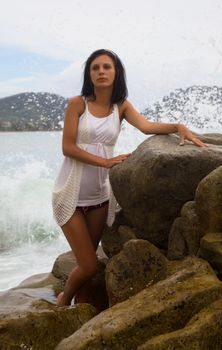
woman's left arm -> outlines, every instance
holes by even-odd
[[[178,144],[183,145],[186,139],[192,142],[196,145],[200,147],[205,147],[206,145],[200,140],[195,136],[192,133],[184,124],[169,123],[153,122],[148,120],[142,115],[138,112],[135,109],[130,102],[126,100],[123,104],[122,111],[123,117],[132,125],[138,129],[142,132],[146,134],[163,134],[178,133],[180,139]]]

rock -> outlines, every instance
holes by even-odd
[[[202,237],[205,233],[216,232],[222,232],[222,219],[221,215],[222,201],[222,166],[220,166],[213,171],[200,182],[197,188],[196,193],[195,199],[196,203],[196,212],[200,220],[200,228]]]
[[[218,133],[207,133],[199,135],[198,134],[198,138],[200,138],[200,140],[207,144],[220,145],[222,145],[222,134]]]
[[[72,270],[77,264],[75,257],[72,251],[69,251],[59,255],[56,259],[53,266],[52,270],[52,274],[57,278],[65,282],[67,279],[69,275],[69,274]]]
[[[138,350],[185,350],[189,349],[202,350],[222,350],[222,334],[221,330],[222,324],[222,299],[220,299],[211,304],[207,307],[202,310],[193,317],[187,324],[183,329],[180,329],[173,332],[157,336],[148,341],[143,345],[138,347]]]
[[[157,135],[147,139],[134,151],[130,157],[121,164],[110,169],[110,179],[113,191],[128,221],[128,225],[133,227],[142,235],[138,238],[146,239],[159,247],[167,248],[168,235],[173,222],[178,216],[183,205],[188,201],[193,200],[197,186],[202,179],[213,170],[222,164],[222,150],[221,146],[210,146],[207,148],[199,148],[191,144],[187,144],[182,147],[178,146],[178,138],[173,135]]]
[[[21,282],[18,286],[11,289],[8,291],[17,291],[27,296],[27,297],[34,298],[38,300],[43,299],[51,303],[56,303],[56,298],[55,291],[60,285],[60,281],[51,273],[43,273],[45,274],[40,274],[34,275],[28,278]],[[4,291],[3,295],[6,295]]]
[[[188,274],[192,274],[193,275],[201,273],[202,274],[215,274],[214,270],[213,269],[209,264],[208,262],[202,259],[195,256],[188,256],[181,260],[173,260],[168,262],[167,267],[167,277],[169,277],[178,273],[183,273],[184,275]]]
[[[214,268],[218,271],[221,276],[222,274],[222,232],[218,232],[220,233],[209,233],[202,237],[200,244],[200,249],[198,253],[198,256],[208,261],[212,266]]]
[[[39,288],[34,289],[24,288],[23,289],[11,290],[2,294],[0,297],[0,347],[2,350],[15,349],[49,350],[54,349],[60,340],[70,335],[82,326],[86,322],[93,317],[96,313],[95,309],[90,304],[82,304],[75,307],[58,307],[45,300],[39,300],[39,292],[33,292]],[[44,292],[42,296],[44,298]]]
[[[122,249],[124,244],[131,239],[135,239],[136,238],[136,234],[135,230],[129,227],[124,225],[121,225],[117,228],[114,224],[111,228],[107,226],[104,230],[101,242],[102,246],[103,249],[106,255],[110,258],[115,255],[119,253]]]
[[[99,350],[101,349],[124,350],[128,349],[133,350],[155,336],[181,329],[188,323],[191,318],[212,302],[222,297],[222,284],[211,271],[210,267],[207,273],[202,270],[195,272],[190,264],[190,269],[182,270],[163,280],[143,290],[129,299],[116,305],[104,311],[88,322],[72,335],[59,343],[55,350]],[[206,262],[202,262],[206,266]]]
[[[12,288],[12,290],[24,288],[43,288],[47,286],[52,286],[58,283],[58,279],[51,273],[44,273],[40,274],[37,274],[29,277],[24,280],[16,287]]]
[[[182,208],[181,213],[181,217],[177,218],[174,222],[170,231],[168,245],[168,253],[167,257],[172,260],[175,259],[181,259],[188,255],[197,255],[200,244],[200,226],[198,217],[195,210],[195,201],[191,201],[186,203]]]
[[[91,303],[97,310],[99,312],[107,308],[108,306],[108,298],[106,290],[105,279],[105,270],[107,259],[101,247],[99,247],[97,251],[98,261],[98,273],[92,279],[89,303]],[[77,264],[76,260],[72,251],[70,251],[60,255],[55,262],[52,270],[52,274],[57,277],[60,281],[59,286],[57,283],[56,294],[58,294],[63,290],[65,284],[69,274],[71,271]]]
[[[164,278],[166,275],[167,260],[163,254],[153,245],[147,241],[143,240],[129,240],[124,246],[122,251],[109,260],[106,269],[106,285],[109,298],[109,305],[111,306],[126,299],[142,290],[146,287]]]
[[[107,263],[107,259],[105,258],[99,260],[99,266],[97,274],[92,278],[91,286],[90,290],[90,294],[88,302],[96,308],[97,312],[101,312],[109,307],[109,303],[105,279],[105,271]]]

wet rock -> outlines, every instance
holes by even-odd
[[[3,350],[13,349],[47,350],[54,349],[60,340],[70,335],[82,326],[86,322],[93,317],[96,313],[95,309],[90,304],[82,304],[75,307],[59,307],[45,300],[39,298],[41,293],[40,288],[35,288],[31,289],[23,287],[22,289],[11,290],[2,294],[0,298],[0,348]],[[44,298],[44,289],[41,297]]]

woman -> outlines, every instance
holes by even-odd
[[[110,51],[102,49],[92,53],[86,62],[84,73],[84,79],[81,96],[77,96],[70,99],[65,116],[62,146],[65,158],[61,169],[56,181],[53,193],[53,205],[54,217],[61,228],[76,258],[78,265],[70,274],[63,292],[58,295],[57,305],[70,305],[73,297],[75,296],[75,303],[87,302],[90,288],[90,281],[97,271],[97,260],[96,251],[101,237],[105,222],[111,225],[114,219],[115,211],[115,201],[108,180],[108,169],[123,162],[131,154],[123,154],[113,157],[112,152],[120,130],[120,123],[124,118],[132,125],[146,134],[166,134],[178,132],[180,137],[180,146],[184,144],[185,139],[192,141],[196,146],[206,146],[197,138],[183,124],[174,124],[151,122],[138,113],[127,99],[127,90],[123,65],[117,55]]]

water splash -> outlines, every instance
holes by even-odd
[[[10,249],[23,243],[32,243],[46,241],[50,241],[57,238],[59,234],[59,230],[55,224],[52,217],[51,202],[51,191],[53,182],[49,177],[50,170],[44,161],[42,162],[34,160],[31,162],[26,160],[26,162],[22,167],[11,170],[10,175],[6,176],[4,175],[0,176],[0,205],[1,209],[0,214],[0,250]]]
[[[200,133],[218,132],[222,132],[222,88],[215,86],[211,87],[205,86],[193,86],[186,89],[178,89],[172,92],[168,96],[164,96],[161,101],[154,103],[154,105],[145,109],[144,114],[151,119],[164,122],[184,123],[193,130]]]

